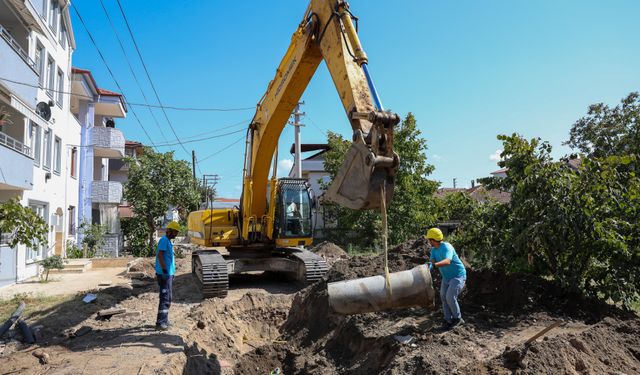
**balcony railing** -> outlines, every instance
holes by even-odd
[[[15,51],[34,71],[38,76],[40,75],[37,68],[35,61],[30,58],[28,54],[12,36],[7,29],[0,25],[0,35]]]
[[[0,144],[28,157],[32,159],[31,152],[31,148],[25,145],[21,142],[11,137],[4,133],[0,132]]]

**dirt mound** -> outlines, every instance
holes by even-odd
[[[246,294],[232,304],[220,304],[217,299],[205,300],[190,313],[190,317],[196,323],[188,340],[197,343],[199,350],[215,354],[221,358],[229,360],[235,360],[245,353],[262,346],[272,344],[280,335],[278,329],[285,320],[291,305],[291,296],[283,295]]]
[[[468,368],[468,372],[488,373],[506,372],[516,370],[520,373],[525,374],[556,373],[598,373],[602,374],[629,373],[640,373],[640,320],[636,319],[625,321],[621,321],[608,318],[579,334],[571,334],[561,337],[556,337],[540,342],[535,342],[529,346],[521,346],[517,348],[506,348],[502,356],[497,357],[487,363],[477,364]]]
[[[313,252],[324,257],[331,258],[344,258],[342,259],[348,258],[348,253],[332,242],[324,241],[317,245],[312,249]]]
[[[336,262],[324,280],[307,288],[296,295],[287,319],[280,329],[285,345],[276,343],[247,353],[236,366],[236,373],[246,373],[258,362],[268,367],[281,367],[286,374],[327,373],[356,374],[454,373],[504,373],[513,370],[512,348],[522,348],[524,341],[560,318],[564,324],[545,335],[552,339],[532,345],[527,353],[517,355],[515,363],[533,373],[554,373],[554,365],[568,373],[582,369],[599,372],[606,367],[606,358],[617,363],[609,369],[635,373],[640,372],[640,341],[638,335],[639,320],[635,316],[624,322],[625,313],[602,303],[567,293],[548,281],[528,275],[507,275],[486,271],[469,271],[467,285],[461,304],[466,324],[451,331],[440,330],[441,312],[415,308],[396,311],[344,316],[332,314],[329,309],[326,282],[383,274],[383,256],[370,257],[356,257]],[[389,252],[389,267],[392,272],[405,270],[426,262],[430,251],[426,240],[419,238],[396,247]],[[584,343],[584,352],[592,358],[576,357],[576,342]],[[605,345],[607,336],[611,338],[613,345]]]
[[[127,271],[127,275],[134,276],[138,278],[142,278],[155,279],[156,272],[155,269],[155,258],[139,258],[132,263],[129,267]]]

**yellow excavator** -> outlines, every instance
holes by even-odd
[[[329,270],[323,258],[305,249],[313,240],[312,213],[316,201],[306,179],[276,178],[277,146],[283,128],[320,63],[325,61],[353,131],[353,142],[338,173],[325,193],[324,198],[348,208],[360,210],[380,208],[383,197],[387,203],[392,198],[399,157],[393,150],[393,128],[400,121],[397,114],[384,111],[367,67],[368,60],[357,35],[357,19],[350,10],[347,2],[335,0],[311,0],[272,81],[257,106],[256,112],[247,130],[243,172],[243,186],[240,207],[231,209],[206,209],[190,213],[188,220],[189,240],[200,247],[192,255],[192,271],[204,297],[223,297],[227,295],[229,275],[253,271],[269,271],[286,273],[295,280],[310,283],[319,279]]]

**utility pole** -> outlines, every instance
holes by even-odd
[[[294,121],[288,123],[295,127],[295,147],[294,164],[296,168],[295,173],[295,178],[302,178],[301,163],[301,148],[300,131],[300,127],[305,125],[300,123],[300,118],[306,114],[300,111],[300,106],[305,104],[303,100],[297,104],[293,113]]]
[[[192,150],[192,171],[194,182],[197,188],[196,168],[196,159],[195,152],[196,151]]]
[[[453,178],[453,187],[455,190],[456,186],[457,178]]]

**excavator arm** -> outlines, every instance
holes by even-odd
[[[374,209],[380,206],[383,191],[387,201],[391,200],[399,159],[393,150],[393,128],[399,121],[398,115],[384,111],[369,74],[367,66],[368,60],[359,40],[353,16],[346,2],[337,0],[311,0],[302,20],[294,33],[289,47],[257,108],[255,115],[248,129],[243,176],[242,215],[242,237],[247,239],[257,226],[271,226],[272,214],[267,212],[267,188],[271,186],[271,197],[274,197],[274,176],[269,184],[269,172],[272,162],[277,164],[277,146],[280,135],[291,113],[298,102],[320,63],[325,61],[353,131],[353,143],[346,155],[344,163],[325,194],[326,199],[352,209]]]

